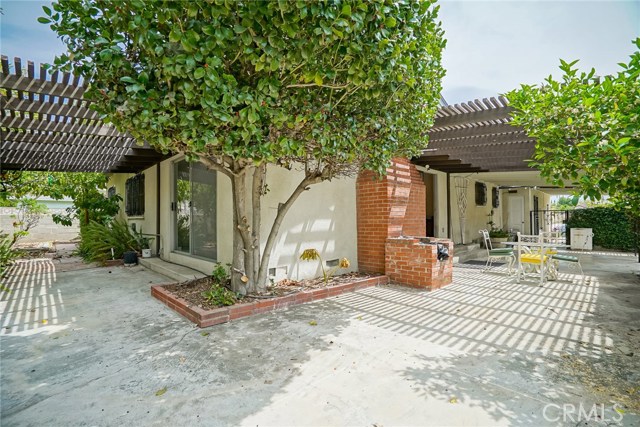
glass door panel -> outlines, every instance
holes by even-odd
[[[195,255],[216,260],[217,253],[216,218],[216,174],[208,169],[201,163],[191,163],[192,205],[191,213],[192,225],[191,231],[192,235],[192,253]]]
[[[216,173],[208,170],[202,163],[189,163],[184,160],[175,164],[175,239],[175,250],[202,257],[215,260],[217,256],[216,203]]]
[[[176,224],[176,243],[175,248],[176,250],[189,253],[191,246],[190,235],[191,237],[191,205],[190,164],[185,161],[181,161],[175,164],[175,187],[176,203],[175,207],[176,217],[175,216]]]

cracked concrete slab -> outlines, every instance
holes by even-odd
[[[640,281],[634,274],[639,266],[633,257],[606,255],[585,258],[586,278],[563,272],[558,280],[539,288],[535,282],[518,284],[500,273],[482,273],[477,266],[455,267],[454,284],[432,293],[392,286],[382,286],[200,330],[149,296],[149,284],[167,282],[165,277],[140,267],[93,268],[76,271],[58,271],[52,260],[33,260],[16,265],[6,284],[12,290],[1,294],[2,329],[0,336],[0,422],[3,426],[230,425],[519,425],[638,425],[640,382]]]

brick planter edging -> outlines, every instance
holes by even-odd
[[[299,292],[295,294],[282,297],[278,297],[209,310],[203,309],[197,306],[189,305],[187,301],[172,294],[163,287],[168,284],[160,284],[151,286],[151,295],[170,308],[197,325],[202,328],[257,314],[269,312],[275,310],[322,299],[365,288],[389,283],[388,276],[376,276],[330,287]]]

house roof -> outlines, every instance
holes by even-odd
[[[7,56],[1,56],[0,85],[0,137],[1,143],[0,170],[27,170],[117,172],[139,172],[168,157],[157,152],[147,144],[139,146],[131,135],[120,132],[112,126],[104,123],[99,115],[89,107],[91,103],[83,98],[87,83],[78,76],[55,72],[48,74],[44,66],[40,65],[38,74],[33,62],[28,61],[24,70],[21,58],[15,58],[12,72]]]
[[[430,142],[422,155],[413,159],[413,163],[443,172],[457,173],[486,172],[532,171],[525,161],[533,156],[536,141],[527,135],[522,128],[509,125],[511,108],[505,97],[500,97],[473,101],[449,106],[443,101],[437,112],[434,125],[428,132]]]

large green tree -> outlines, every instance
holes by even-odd
[[[419,1],[348,0],[322,1],[133,1],[61,0],[39,20],[50,25],[68,46],[69,53],[56,59],[56,67],[79,72],[92,83],[85,95],[94,101],[93,107],[119,128],[165,152],[180,152],[227,176],[232,181],[234,234],[232,280],[235,291],[256,291],[265,285],[271,252],[282,220],[298,196],[313,184],[356,173],[362,167],[383,173],[393,156],[412,156],[427,144],[425,131],[431,126],[441,87],[441,51],[445,43],[433,0]],[[303,177],[289,197],[281,203],[261,254],[260,200],[265,191],[266,164],[274,164],[303,171]]]
[[[535,156],[531,164],[554,184],[561,185],[566,181],[575,184],[579,192],[592,199],[599,199],[607,193],[614,203],[637,216],[640,211],[640,37],[634,42],[638,49],[631,55],[628,63],[620,63],[620,70],[616,75],[598,76],[593,68],[589,73],[577,71],[576,61],[569,63],[561,61],[562,78],[557,80],[550,76],[541,86],[524,85],[506,95],[515,110],[512,123],[523,127],[528,135],[536,138]]]

